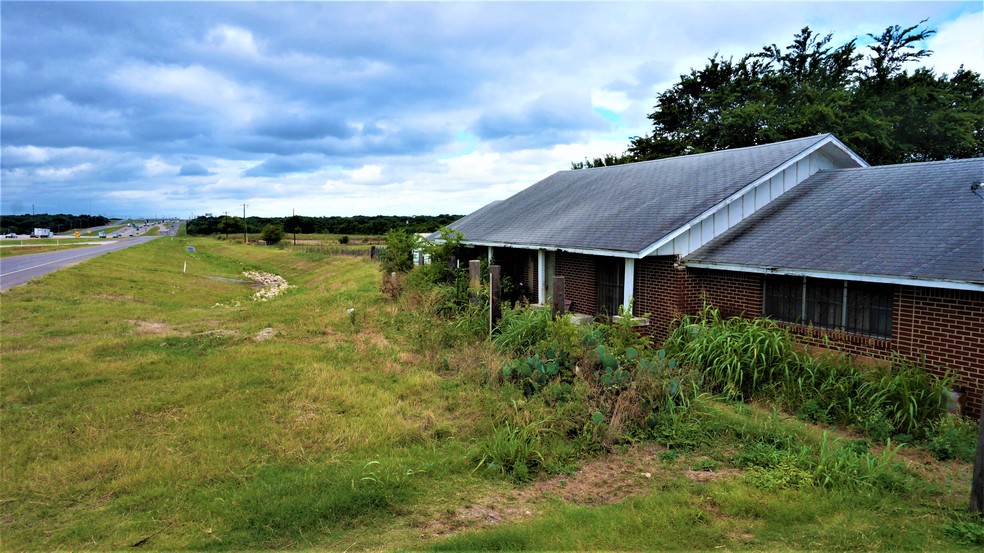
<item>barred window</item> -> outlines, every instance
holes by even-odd
[[[596,263],[597,288],[598,292],[597,301],[597,312],[604,315],[611,316],[618,314],[618,309],[623,300],[624,282],[624,274],[625,260],[620,258],[600,259]]]
[[[768,276],[764,282],[764,300],[763,311],[765,315],[779,321],[807,324],[826,329],[837,330],[874,337],[890,338],[894,291],[891,286],[849,281],[781,276]]]

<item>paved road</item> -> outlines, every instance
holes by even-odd
[[[97,246],[7,257],[0,259],[0,291],[3,291],[54,271],[106,253],[145,243],[159,236],[143,236],[119,240],[109,241]]]

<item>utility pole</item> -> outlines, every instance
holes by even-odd
[[[292,213],[293,241],[293,245],[296,246],[296,237],[297,223],[295,217],[296,217],[296,213],[294,209],[292,207]]]
[[[248,244],[248,236],[247,238],[248,225],[246,219],[246,210],[247,204],[243,203],[243,210],[244,232],[244,244]]]

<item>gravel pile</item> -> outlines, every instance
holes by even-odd
[[[253,271],[246,271],[242,275],[254,281],[263,287],[252,296],[253,301],[265,301],[278,295],[289,287],[287,281],[278,275]]]

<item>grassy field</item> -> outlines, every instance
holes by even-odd
[[[969,465],[958,461],[938,462],[917,448],[899,453],[907,465],[897,493],[811,487],[762,491],[730,462],[736,446],[723,438],[684,451],[651,443],[625,444],[524,484],[477,470],[481,446],[501,428],[502,415],[523,412],[523,399],[484,376],[499,370],[505,359],[487,344],[440,348],[440,329],[419,325],[379,292],[379,267],[360,257],[334,257],[212,239],[179,237],[114,252],[3,293],[0,314],[2,466],[0,528],[3,549],[238,549],[319,548],[336,550],[585,549],[975,549],[962,511],[968,495]],[[760,408],[708,400],[701,421],[724,432],[792,436],[807,442],[821,440],[823,430]],[[282,275],[293,287],[269,301],[252,301],[253,287],[205,277],[241,278],[245,269]]]

